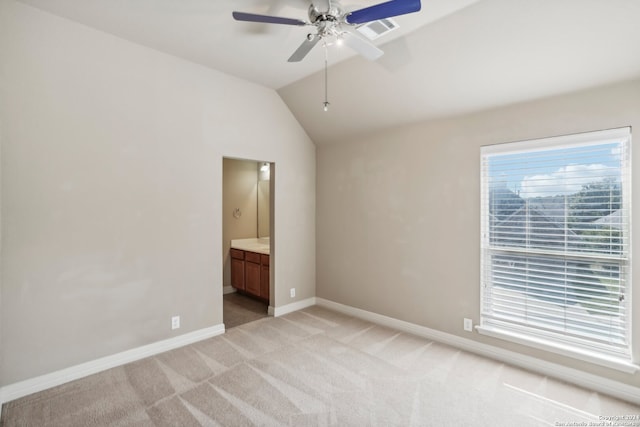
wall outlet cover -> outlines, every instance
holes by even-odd
[[[295,297],[295,288],[291,288],[290,291],[290,297],[293,298]]]
[[[180,316],[173,316],[171,319],[171,326],[172,330],[174,330],[180,328]]]
[[[467,331],[471,332],[473,329],[473,323],[472,319],[466,318],[464,318],[464,330]]]

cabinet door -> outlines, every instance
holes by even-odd
[[[245,261],[237,258],[231,258],[231,284],[234,288],[242,290],[246,289],[245,288]]]
[[[247,261],[245,264],[245,291],[252,294],[256,296],[260,296],[260,265],[261,264]]]
[[[261,265],[261,289],[260,296],[267,301],[269,301],[270,283],[270,274],[269,265]]]

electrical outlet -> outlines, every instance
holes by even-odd
[[[180,328],[180,316],[173,316],[171,319],[171,326],[172,330],[174,330]]]
[[[464,318],[464,330],[467,331],[472,332],[473,328],[473,323],[472,319],[466,318]]]
[[[295,297],[295,288],[291,288],[290,291],[290,297],[293,298]]]

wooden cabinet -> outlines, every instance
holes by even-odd
[[[256,296],[260,296],[260,276],[261,272],[260,259],[260,254],[255,253],[251,252],[245,252],[245,291],[251,294]]]
[[[261,268],[260,291],[260,297],[268,301],[269,300],[270,284],[270,256],[262,254],[261,257]]]
[[[240,250],[232,248],[230,253],[231,257],[231,283],[233,287],[240,291],[267,301],[269,300],[269,262],[270,258],[269,255]]]
[[[241,290],[245,290],[245,268],[244,251],[239,250],[231,248],[230,252],[231,258],[231,285],[235,288]]]

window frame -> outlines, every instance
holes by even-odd
[[[633,353],[632,326],[631,233],[631,126],[613,129],[491,145],[481,146],[480,166],[481,172],[481,267],[480,290],[480,323],[476,328],[479,333],[589,362],[630,373],[635,373],[640,367],[636,364],[638,355]],[[621,173],[625,178],[621,184],[622,205],[628,214],[628,226],[623,234],[623,244],[627,246],[626,261],[620,261],[624,268],[626,288],[624,293],[626,308],[625,330],[628,355],[620,356],[590,349],[588,345],[579,345],[577,338],[552,339],[560,335],[542,331],[530,326],[520,326],[506,322],[504,326],[494,319],[489,319],[485,314],[485,294],[489,291],[487,286],[492,286],[491,275],[494,270],[487,258],[506,251],[497,245],[492,246],[490,239],[490,214],[489,210],[490,186],[489,166],[486,165],[491,156],[529,153],[618,142],[624,140],[628,154]],[[522,251],[530,256],[538,255],[535,251],[523,247]],[[544,254],[556,258],[559,254]],[[570,157],[564,165],[571,164]]]

